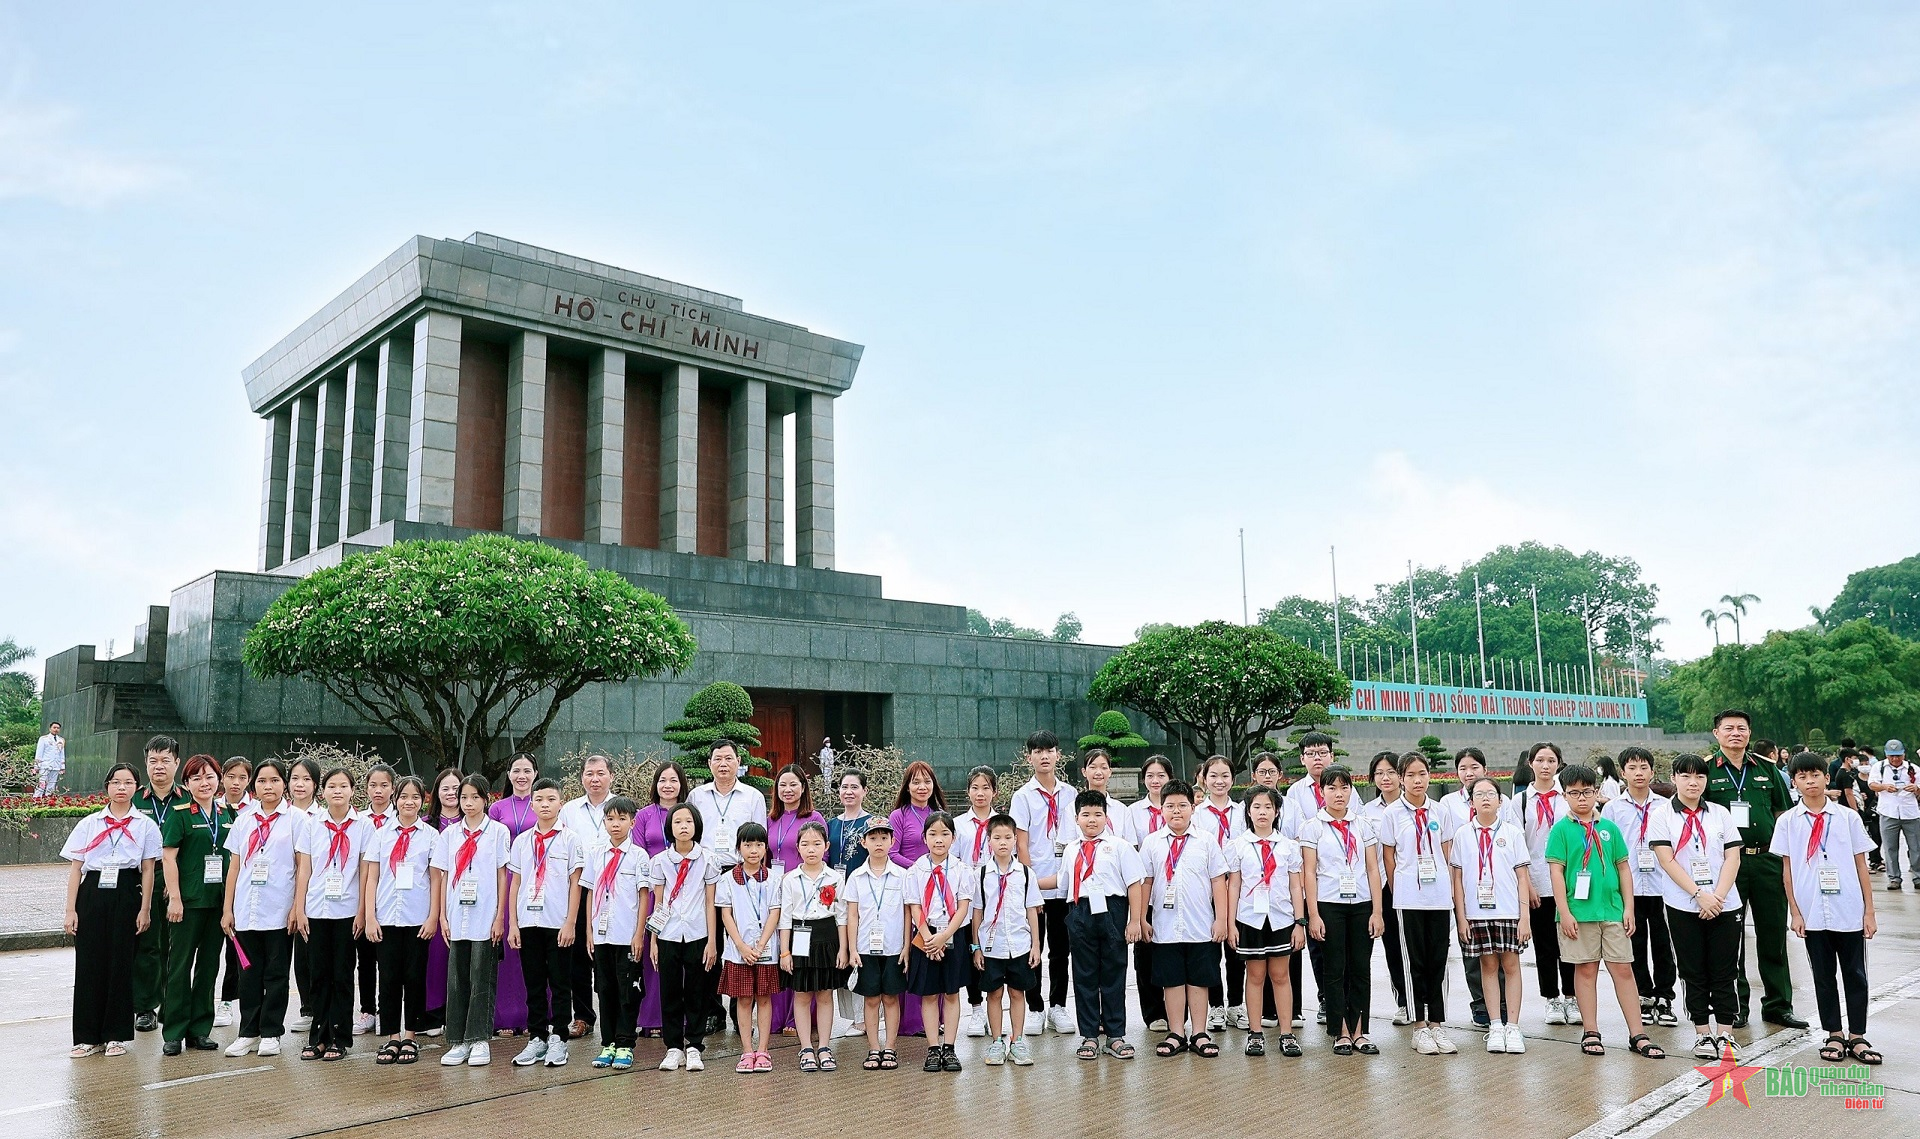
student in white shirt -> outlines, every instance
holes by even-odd
[[[1484,755],[1479,748],[1470,746],[1459,749],[1455,755],[1454,773],[1458,784],[1455,790],[1440,797],[1438,802],[1441,835],[1449,840],[1473,819],[1475,812],[1468,792],[1474,783],[1488,774]],[[1492,1022],[1482,988],[1480,964],[1475,958],[1467,957],[1463,961],[1472,1019],[1476,1027],[1487,1028]],[[1501,994],[1500,986],[1495,987],[1496,1002]]]
[[[1044,999],[1038,978],[1027,996],[1030,1017],[1026,1024],[1026,1035],[1037,1035],[1049,1027],[1063,1036],[1075,1031],[1075,1026],[1065,1007],[1070,975],[1070,937],[1066,924],[1065,884],[1060,875],[1060,856],[1074,832],[1071,816],[1074,791],[1055,776],[1061,753],[1055,733],[1042,729],[1029,734],[1024,754],[1036,775],[1014,793],[1009,810],[1019,829],[1019,855],[1038,877],[1043,898],[1041,937],[1045,958],[1046,980]]]
[[[296,842],[311,821],[326,810],[319,798],[321,771],[318,761],[302,756],[288,764],[286,800],[297,817],[293,819]],[[307,940],[296,936],[292,943],[292,974],[299,1001],[298,1015],[287,1024],[293,1032],[308,1032],[314,1019],[311,995],[315,987],[311,974]]]
[[[703,844],[703,812],[689,803],[679,803],[670,810],[665,827],[671,845],[653,858],[649,875],[654,895],[646,928],[653,934],[650,953],[662,986],[662,1038],[668,1049],[659,1070],[703,1071],[702,1049],[712,995],[706,987],[719,955],[714,899],[720,868],[716,851]]]
[[[1401,793],[1391,807],[1382,813],[1378,823],[1383,859],[1383,877],[1392,911],[1392,925],[1398,925],[1411,997],[1409,1021],[1415,1025],[1412,1046],[1421,1054],[1454,1054],[1458,1050],[1445,1030],[1445,979],[1454,904],[1451,873],[1447,869],[1452,838],[1443,829],[1438,804],[1429,797],[1430,764],[1423,752],[1413,751],[1401,755],[1396,773]]]
[[[314,988],[310,1001],[313,1012],[308,1044],[299,1054],[303,1060],[339,1061],[352,1048],[354,939],[361,926],[360,866],[372,825],[357,817],[350,804],[356,787],[352,774],[342,767],[327,772],[320,783],[326,811],[300,834],[292,915],[292,928],[308,945],[309,972]]]
[[[1393,878],[1384,871],[1385,849],[1381,854],[1383,862],[1382,900],[1385,925],[1382,941],[1395,1008],[1391,1023],[1399,1027],[1411,1021],[1410,1002],[1406,979],[1402,933],[1393,891]],[[1368,777],[1376,795],[1358,806],[1357,813],[1384,842],[1383,823],[1387,812],[1396,805],[1402,794],[1398,769],[1401,756],[1391,751],[1380,751],[1368,763]]]
[[[696,807],[702,818],[702,842],[707,848],[716,874],[740,862],[736,840],[738,828],[748,822],[769,825],[769,807],[765,794],[739,780],[742,750],[733,740],[719,740],[710,746],[707,761],[713,780],[685,792],[685,801]],[[721,965],[716,924],[709,974],[704,990],[706,1026],[713,1029],[724,1022],[724,1010],[717,994]]]
[[[603,814],[611,797],[611,757],[594,752],[583,759],[581,778],[585,794],[567,802],[561,812],[560,825],[573,833],[583,844],[583,858],[607,850],[609,840]],[[596,976],[594,961],[587,948],[588,906],[582,905],[579,910],[570,957],[570,977],[574,1020],[566,1035],[575,1038],[585,1038],[597,1023],[594,1002]],[[590,884],[591,879],[583,877],[583,884]]]
[[[445,1031],[448,1048],[440,1060],[441,1066],[486,1066],[489,1062],[500,946],[507,924],[508,870],[511,842],[507,827],[487,814],[491,786],[483,775],[471,775],[462,780],[460,787],[461,820],[439,833],[430,865],[435,891],[441,897],[441,935],[449,950],[445,1010]]]
[[[518,950],[529,1014],[528,1043],[513,1062],[515,1066],[564,1066],[569,1059],[567,1042],[572,1006],[571,948],[578,921],[579,884],[586,853],[580,837],[558,823],[562,802],[558,782],[542,777],[532,785],[530,797],[536,820],[534,827],[522,832],[511,844],[508,867],[512,874],[513,904],[509,908],[508,946]]]
[[[1353,792],[1351,774],[1342,764],[1325,767],[1320,778],[1327,806],[1300,829],[1303,887],[1309,919],[1309,936],[1323,943],[1323,973],[1315,978],[1327,991],[1328,1027],[1336,1033],[1333,1053],[1377,1055],[1379,1051],[1367,1036],[1371,983],[1372,942],[1384,932],[1378,837],[1352,807]]]
[[[989,825],[994,813],[993,804],[997,794],[997,775],[991,767],[979,766],[969,773],[966,786],[969,809],[955,819],[956,835],[954,853],[966,866],[978,868],[990,858],[988,847]],[[983,1037],[986,1033],[987,1021],[978,971],[968,981],[966,989],[968,1006],[962,1016],[962,1032],[969,1037]]]
[[[907,972],[907,991],[920,997],[923,1025],[929,1043],[923,1070],[929,1072],[959,1072],[962,1067],[955,1051],[958,1032],[959,994],[972,975],[970,916],[972,910],[974,877],[967,865],[951,852],[955,833],[950,815],[938,811],[927,819],[921,834],[928,850],[909,870],[906,895],[909,926],[916,932],[910,945]]]
[[[367,938],[364,926],[354,939],[355,970],[358,990],[360,1012],[352,1024],[355,1035],[373,1032],[377,1028],[378,986],[378,957],[376,945]],[[364,786],[368,802],[367,808],[355,814],[370,824],[373,836],[377,836],[392,823],[395,817],[393,802],[397,775],[393,768],[381,762],[370,767],[364,778]]]
[[[815,820],[802,825],[795,841],[800,863],[782,879],[780,902],[781,964],[794,992],[794,1017],[802,1046],[799,1056],[800,1071],[832,1072],[838,1067],[831,1049],[833,1008],[831,994],[845,986],[851,964],[851,941],[846,925],[847,907],[842,874],[826,862],[827,836],[825,824]],[[946,833],[950,839],[952,831],[949,820]]]
[[[377,949],[379,1031],[390,1038],[376,1056],[376,1065],[414,1064],[420,1056],[415,1034],[426,1029],[425,984],[429,946],[437,928],[437,899],[431,887],[430,862],[436,833],[420,818],[426,797],[425,783],[415,776],[399,778],[391,824],[373,831],[362,857],[362,899],[364,936]]]
[[[1670,805],[1652,816],[1648,841],[1661,867],[1660,884],[1677,968],[1686,985],[1686,1006],[1696,1032],[1695,1057],[1710,1062],[1725,1051],[1738,1058],[1736,1042],[1726,1031],[1738,1012],[1734,975],[1739,966],[1743,924],[1742,903],[1736,886],[1743,841],[1728,808],[1704,799],[1712,768],[1700,755],[1679,755],[1672,763],[1672,777],[1677,792]],[[1624,764],[1632,796],[1638,762]]]
[[[1081,1040],[1075,1055],[1082,1059],[1096,1059],[1100,1049],[1099,1036],[1106,1036],[1106,1054],[1118,1059],[1132,1059],[1136,1051],[1125,1038],[1126,946],[1144,936],[1146,866],[1137,851],[1121,837],[1109,832],[1107,810],[1109,801],[1103,789],[1081,790],[1075,801],[1075,819],[1080,836],[1068,846],[1063,872],[1068,876],[1068,935],[1078,950],[1073,957],[1075,1004]]]
[[[1112,796],[1109,790],[1113,767],[1111,754],[1104,748],[1094,747],[1081,756],[1080,770],[1087,789],[1099,792],[1105,800],[1106,833],[1119,838],[1137,851],[1138,837],[1133,830],[1133,815],[1127,806]]]
[[[146,930],[151,916],[146,901],[153,896],[154,865],[162,853],[162,835],[151,818],[131,806],[140,777],[131,764],[114,764],[103,781],[109,804],[74,827],[61,853],[71,864],[67,887],[65,929],[75,940],[71,1056],[76,1058],[104,1051],[111,1056],[124,1055],[135,1031],[132,989],[136,936]]]
[[[1819,1050],[1822,1061],[1880,1065],[1884,1058],[1865,1038],[1868,1009],[1866,942],[1877,930],[1866,858],[1871,844],[1857,813],[1826,798],[1827,768],[1820,756],[1804,753],[1793,760],[1789,771],[1801,801],[1780,817],[1771,838],[1770,852],[1782,858],[1792,932],[1803,939],[1813,975],[1822,1028],[1829,1034]],[[1842,1017],[1842,986],[1845,999],[1845,1021]]]
[[[1650,842],[1656,816],[1671,809],[1668,800],[1652,794],[1653,760],[1649,750],[1631,745],[1620,752],[1619,765],[1625,784],[1602,805],[1601,816],[1615,823],[1627,840],[1630,866],[1633,872],[1635,922],[1632,937],[1635,952],[1634,971],[1644,1017],[1659,1025],[1671,1027],[1679,1023],[1672,1006],[1676,976],[1673,945],[1666,918],[1663,884],[1666,878]]]
[[[1148,836],[1166,826],[1160,797],[1162,789],[1174,776],[1171,760],[1161,755],[1153,755],[1145,761],[1141,770],[1141,780],[1146,795],[1128,807],[1132,834],[1137,848],[1143,848]],[[1167,1026],[1163,989],[1151,981],[1153,946],[1151,938],[1144,938],[1134,944],[1133,965],[1142,1018],[1151,1032],[1166,1032]]]
[[[1538,984],[1546,1003],[1545,1022],[1550,1025],[1580,1023],[1573,987],[1574,967],[1560,960],[1558,936],[1559,911],[1544,850],[1553,825],[1568,814],[1568,805],[1556,779],[1562,761],[1557,745],[1539,742],[1528,749],[1525,762],[1534,775],[1531,784],[1518,790],[1506,806],[1506,817],[1526,838],[1535,905],[1529,912],[1531,939],[1535,949]]]
[[[1229,796],[1233,781],[1232,763],[1224,756],[1213,755],[1203,761],[1196,775],[1195,789],[1198,795],[1194,811],[1194,828],[1213,840],[1224,853],[1245,826],[1242,808]],[[1237,954],[1224,953],[1224,985],[1217,983],[1209,988],[1208,1030],[1217,1033],[1229,1027],[1247,1029],[1249,1025],[1244,999],[1244,964]]]
[[[1201,1057],[1218,1057],[1219,1048],[1204,1025],[1206,993],[1219,976],[1220,945],[1226,940],[1232,917],[1224,853],[1204,832],[1192,827],[1194,790],[1183,781],[1171,780],[1162,788],[1161,801],[1168,826],[1147,837],[1141,852],[1148,864],[1151,882],[1149,935],[1155,944],[1151,982],[1164,990],[1169,1031],[1153,1050],[1163,1059],[1190,1050]]]
[[[602,1047],[591,1066],[625,1072],[632,1068],[639,1000],[634,984],[641,971],[643,917],[652,896],[649,862],[644,850],[631,837],[639,806],[627,796],[610,796],[601,808],[607,836],[607,847],[589,855],[582,881],[586,896],[588,950],[593,960],[601,1014],[599,1021]]]
[[[724,934],[720,995],[734,999],[745,1038],[736,1073],[771,1072],[772,999],[782,986],[775,941],[780,927],[782,880],[768,862],[769,846],[767,829],[751,822],[740,827],[736,843],[743,862],[723,873],[715,889],[716,912]],[[811,1015],[802,1022],[804,1027],[812,1027]]]
[[[1498,1004],[1501,1019],[1489,1025],[1486,1049],[1490,1053],[1525,1053],[1525,1042],[1517,1024],[1523,993],[1518,957],[1531,935],[1531,926],[1520,918],[1532,897],[1532,880],[1527,870],[1529,851],[1520,830],[1503,819],[1502,798],[1497,783],[1483,775],[1463,787],[1474,806],[1474,817],[1455,832],[1450,847],[1456,927],[1464,960],[1477,961],[1483,988]]]
[[[1307,773],[1287,788],[1280,829],[1285,836],[1297,840],[1300,828],[1318,815],[1324,804],[1324,795],[1319,782],[1320,774],[1334,761],[1333,737],[1317,731],[1305,733],[1298,742],[1300,758]],[[1311,965],[1318,990],[1317,1023],[1327,1024],[1326,989],[1319,981],[1323,976],[1323,942],[1309,937],[1306,948],[1306,956]],[[1302,1020],[1304,985],[1300,955],[1295,955],[1288,965],[1294,992],[1293,1020],[1298,1024]]]
[[[233,936],[251,964],[242,971],[239,995],[240,1025],[235,1039],[223,1053],[229,1057],[245,1056],[257,1043],[260,1056],[279,1055],[288,1002],[288,979],[292,948],[290,921],[296,865],[296,846],[304,816],[283,799],[287,783],[287,766],[277,759],[264,759],[255,767],[252,783],[255,807],[240,817],[229,831],[223,845],[234,857],[228,869],[222,928]]]
[[[1011,816],[999,814],[989,822],[989,850],[986,860],[978,867],[977,902],[974,912],[975,963],[981,989],[986,993],[990,1040],[984,1063],[997,1067],[1010,1060],[1015,1066],[1031,1066],[1032,1052],[1024,1037],[1026,1010],[1022,995],[1031,988],[1039,960],[1039,917],[1043,903],[1033,871],[1017,859],[1017,828]],[[1003,1034],[1001,1005],[1007,1000],[1011,1016]]]
[[[853,938],[852,950],[860,960],[853,993],[864,1001],[863,1025],[870,1049],[862,1065],[864,1070],[897,1070],[898,1059],[894,1044],[898,1038],[902,995],[906,990],[907,937],[905,900],[907,872],[889,858],[894,835],[890,818],[874,815],[860,838],[866,858],[846,876],[847,924]]]
[[[1229,931],[1228,946],[1245,963],[1250,1023],[1254,1025],[1244,1045],[1247,1056],[1265,1055],[1265,1014],[1286,1012],[1292,1005],[1291,981],[1278,959],[1296,954],[1305,944],[1305,933],[1297,921],[1303,902],[1299,845],[1276,830],[1284,800],[1278,788],[1255,784],[1243,804],[1246,829],[1226,852],[1229,897],[1235,900],[1235,923]],[[1284,1056],[1299,1057],[1302,1051],[1292,1031],[1282,1033],[1276,1045]],[[1274,981],[1274,1006],[1267,1009],[1265,999],[1269,980]]]

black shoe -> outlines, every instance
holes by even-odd
[[[721,1035],[727,1023],[725,1016],[715,1016],[708,1017],[705,1036],[717,1036]]]
[[[135,1022],[136,1032],[148,1032],[155,1031],[159,1026],[156,1015],[151,1012],[143,1012],[137,1015]]]
[[[183,1050],[183,1045],[181,1041],[166,1041],[163,1045],[163,1054],[167,1056],[178,1056],[182,1054]]]
[[[1490,1027],[1491,1023],[1489,1014],[1484,1011],[1477,1011],[1472,1014],[1472,1020],[1475,1026],[1482,1029]]]
[[[1792,1011],[1768,1014],[1763,1013],[1763,1018],[1766,1022],[1793,1029],[1804,1029],[1810,1026],[1808,1022],[1796,1016]]]
[[[1900,892],[1903,888],[1903,883],[1899,880],[1891,880],[1886,888],[1890,892]]]
[[[941,1066],[943,1071],[951,1073],[957,1073],[962,1071],[962,1065],[957,1056],[956,1051],[953,1045],[943,1045],[941,1049]]]
[[[1733,1030],[1739,1030],[1747,1028],[1750,1022],[1748,1013],[1744,1011],[1738,1013],[1728,1027]]]
[[[929,1044],[926,1058],[923,1064],[923,1072],[930,1073],[937,1073],[943,1071],[944,1061],[943,1048],[937,1044]]]
[[[194,1050],[207,1051],[218,1050],[221,1046],[217,1042],[204,1037],[188,1035],[185,1041],[187,1047]]]

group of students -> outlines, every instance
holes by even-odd
[[[662,765],[645,805],[607,792],[609,760],[587,760],[587,795],[563,805],[559,786],[516,757],[531,823],[517,833],[490,811],[490,785],[477,775],[458,782],[456,816],[419,780],[376,767],[366,778],[370,809],[354,812],[355,778],[343,768],[320,773],[311,806],[288,801],[289,769],[277,759],[252,764],[243,801],[234,802],[210,756],[189,759],[180,800],[157,812],[136,809],[137,773],[118,764],[106,776],[108,806],[72,832],[67,926],[76,936],[73,1056],[123,1053],[133,1027],[133,945],[149,928],[158,865],[173,934],[167,1044],[206,1049],[223,940],[238,958],[239,1034],[225,1054],[278,1053],[296,947],[307,961],[299,990],[314,1012],[302,1058],[337,1061],[352,1048],[356,945],[374,948],[382,1063],[417,1063],[417,1033],[445,1029],[444,1066],[489,1064],[501,950],[517,954],[528,1007],[528,1043],[514,1063],[564,1065],[588,997],[572,979],[584,957],[599,1006],[599,1067],[627,1070],[651,993],[668,1070],[698,1071],[724,995],[735,1002],[743,1074],[773,1071],[770,1036],[787,1021],[799,1036],[801,1072],[832,1072],[836,1006],[866,1039],[865,1070],[896,1070],[901,1035],[925,1033],[925,1072],[960,1072],[959,1035],[986,1035],[985,1064],[1032,1064],[1027,1037],[1051,1029],[1078,1036],[1078,1057],[1132,1059],[1125,1009],[1129,954],[1158,1057],[1220,1055],[1216,1032],[1241,1027],[1248,1055],[1265,1055],[1269,1026],[1281,1056],[1301,1056],[1301,956],[1310,956],[1334,1053],[1378,1055],[1369,1033],[1373,942],[1385,938],[1398,1012],[1420,1054],[1456,1053],[1445,1025],[1446,958],[1457,939],[1490,1053],[1523,1053],[1519,953],[1533,942],[1550,1023],[1581,1023],[1583,1053],[1601,1055],[1596,978],[1606,964],[1637,1055],[1665,1056],[1644,1030],[1634,947],[1668,949],[1685,984],[1699,1058],[1729,1054],[1743,925],[1738,881],[1748,802],[1714,803],[1708,787],[1721,758],[1678,757],[1672,799],[1653,794],[1653,757],[1637,747],[1621,753],[1619,791],[1602,804],[1602,776],[1541,743],[1528,752],[1529,783],[1504,797],[1476,748],[1455,756],[1460,788],[1435,800],[1424,753],[1375,756],[1368,777],[1379,794],[1363,805],[1328,736],[1309,732],[1299,743],[1308,776],[1283,789],[1278,757],[1257,756],[1248,792],[1236,802],[1230,762],[1210,756],[1189,785],[1158,755],[1142,768],[1145,797],[1128,806],[1107,794],[1112,758],[1098,747],[1081,757],[1084,790],[1060,781],[1058,739],[1042,730],[1026,742],[1031,777],[1001,813],[993,769],[968,773],[965,810],[950,810],[931,766],[910,764],[890,815],[868,813],[863,773],[841,772],[838,817],[820,816],[798,771],[781,771],[773,802],[739,780],[739,749],[722,740],[708,756],[715,781],[689,790],[678,766]],[[1875,932],[1860,816],[1827,797],[1825,763],[1803,756],[1791,765],[1800,801],[1769,830],[1796,932],[1806,939],[1827,1039],[1822,1058],[1880,1062],[1865,1034],[1865,940]],[[445,974],[442,1021],[426,1009],[429,972]]]

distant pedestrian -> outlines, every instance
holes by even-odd
[[[822,745],[817,756],[818,764],[823,786],[833,787],[833,777],[837,754],[833,748],[830,737],[823,737]]]
[[[1869,785],[1879,798],[1880,840],[1882,844],[1890,892],[1902,889],[1901,851],[1904,843],[1908,862],[1916,887],[1920,887],[1920,776],[1916,776],[1915,765],[1907,760],[1902,740],[1888,740],[1884,748],[1885,759],[1872,765],[1867,776]]]
[[[59,780],[65,769],[66,755],[66,744],[60,723],[56,721],[50,724],[47,733],[39,738],[36,747],[35,763],[38,777],[34,798],[48,798],[57,791]]]

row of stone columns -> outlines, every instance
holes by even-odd
[[[406,331],[387,338],[266,415],[259,567],[271,569],[391,520],[453,525],[462,326],[459,316],[429,310]],[[793,414],[796,426],[796,564],[833,568],[833,397],[797,389],[770,389],[763,379],[735,378],[728,421],[728,556],[756,561],[785,560],[785,415]],[[515,336],[508,352],[502,530],[524,537],[541,534],[548,347],[546,335],[524,331]],[[621,544],[625,477],[627,352],[595,348],[587,372],[584,538],[591,543]],[[691,365],[668,362],[660,378],[660,548],[696,553],[700,370]]]

